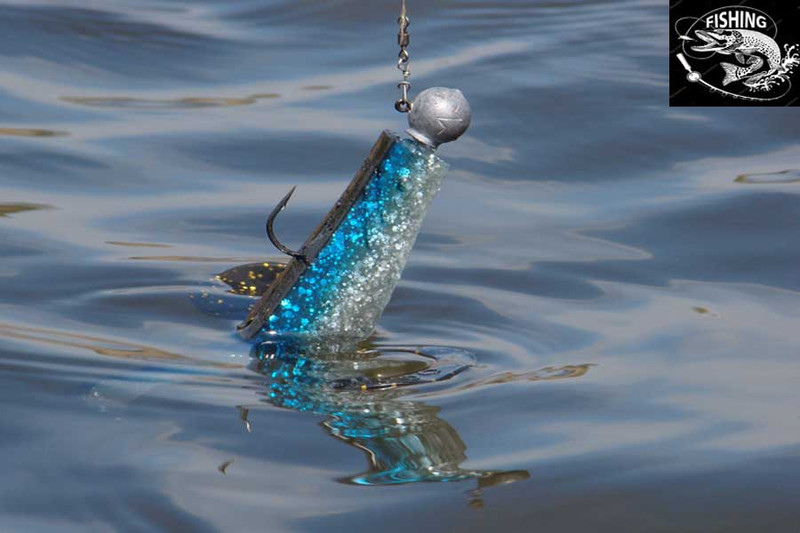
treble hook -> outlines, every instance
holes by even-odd
[[[270,214],[266,223],[266,231],[269,239],[276,248],[283,253],[294,258],[299,259],[308,264],[308,260],[305,254],[290,249],[281,243],[276,236],[273,229],[273,224],[276,217],[286,206],[289,200],[293,194],[297,186],[291,187],[291,189],[276,206]]]

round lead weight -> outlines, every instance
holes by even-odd
[[[460,90],[441,87],[434,87],[421,92],[413,101],[408,118],[410,128],[406,130],[408,134],[418,141],[431,147],[435,148],[444,143],[454,141],[466,131],[471,122],[471,110],[468,102]]]

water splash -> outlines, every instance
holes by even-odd
[[[748,85],[750,89],[756,91],[768,91],[775,87],[784,83],[790,83],[789,75],[800,62],[800,53],[797,52],[798,44],[791,45],[785,44],[784,49],[785,53],[784,57],[774,73],[761,78],[755,83]]]

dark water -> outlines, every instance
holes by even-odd
[[[338,195],[382,129],[403,127],[391,105],[396,96],[395,1],[17,0],[0,5],[0,359],[0,448],[6,466],[0,484],[0,531],[355,531],[796,531],[800,515],[800,247],[800,120],[795,109],[668,109],[666,6],[661,1],[411,1],[414,89],[438,84],[461,87],[472,102],[474,124],[467,137],[440,151],[454,168],[430,214],[408,269],[369,349],[420,345],[453,347],[474,354],[478,365],[436,385],[373,391],[332,390],[295,378],[296,358],[276,369],[257,361],[232,329],[251,301],[231,293],[214,275],[240,264],[278,259],[262,235],[264,215],[293,183],[300,186],[279,230],[287,242],[300,242]],[[430,466],[480,475],[445,483],[432,481]],[[393,466],[412,483],[380,487]],[[328,365],[349,362],[311,361],[324,377]],[[398,369],[420,364],[397,356]]]

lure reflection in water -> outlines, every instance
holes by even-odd
[[[529,478],[527,471],[489,471],[465,469],[460,466],[466,459],[466,446],[452,426],[438,416],[440,408],[403,397],[409,391],[403,386],[447,380],[457,375],[472,363],[472,356],[466,352],[447,348],[410,349],[401,347],[349,346],[335,346],[335,353],[331,353],[331,346],[298,346],[285,343],[259,343],[252,350],[255,369],[267,377],[266,392],[269,402],[280,407],[327,416],[323,426],[330,435],[366,452],[370,463],[368,471],[341,479],[342,482],[363,485],[399,484],[425,481],[438,482],[477,479],[480,488]]]

